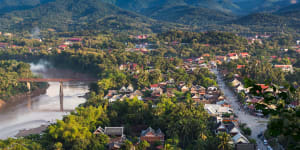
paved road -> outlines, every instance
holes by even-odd
[[[252,131],[251,138],[255,139],[257,142],[258,148],[261,150],[267,150],[267,148],[259,138],[257,138],[257,135],[266,130],[267,124],[268,119],[258,117],[251,115],[242,109],[240,109],[239,102],[237,101],[237,97],[230,89],[225,83],[221,75],[216,69],[212,70],[217,76],[217,81],[220,88],[224,94],[228,102],[229,102],[233,109],[235,113],[238,117],[238,120],[243,123],[246,123],[251,130]]]

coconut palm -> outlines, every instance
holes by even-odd
[[[224,132],[220,133],[218,136],[219,142],[218,149],[224,150],[228,150],[230,149],[230,145],[229,143],[231,139],[230,135]]]

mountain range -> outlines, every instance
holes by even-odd
[[[58,31],[91,30],[89,29],[98,30],[130,31],[139,32],[153,32],[167,30],[171,28],[201,31],[206,30],[237,30],[251,30],[259,32],[266,31],[271,32],[278,31],[278,28],[284,28],[294,31],[299,32],[300,12],[300,6],[297,0],[0,0],[0,30],[10,30],[14,31],[25,30],[30,30],[34,27],[37,26],[43,29],[52,28]]]
[[[42,3],[38,4],[32,8],[27,9],[23,10],[15,10],[5,13],[0,16],[0,29],[5,30],[15,30],[13,31],[27,30],[28,31],[35,27],[39,27],[43,29],[51,28],[60,31],[88,30],[90,29],[117,30],[133,30],[145,32],[149,32],[153,31],[158,30],[162,27],[161,23],[157,22],[157,21],[139,14],[122,9],[114,5],[96,0],[57,0],[53,1],[49,1],[43,4]],[[162,25],[168,25],[172,26],[169,22]]]
[[[16,10],[23,10],[32,8],[38,6],[38,5],[47,3],[51,1],[52,0],[0,0],[0,14],[7,13],[5,12],[10,12]]]
[[[179,5],[183,5],[207,8],[220,11],[222,12],[231,13],[238,15],[245,15],[250,13],[261,12],[274,12],[282,8],[286,7],[295,3],[297,3],[297,0],[101,0],[109,3],[114,4],[124,9],[142,13],[148,11],[148,9],[151,9],[159,7],[167,7]]]

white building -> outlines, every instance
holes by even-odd
[[[204,108],[209,114],[217,116],[222,116],[220,115],[225,114],[229,113],[229,114],[233,113],[233,109],[228,107],[224,107],[220,105],[214,104],[205,104]]]

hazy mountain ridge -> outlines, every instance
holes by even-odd
[[[0,28],[9,30],[14,29],[21,29],[29,30],[35,26],[38,26],[45,29],[48,28],[53,28],[59,31],[78,30],[90,29],[96,27],[94,30],[102,28],[102,29],[109,28],[129,30],[129,29],[144,30],[151,30],[151,25],[158,22],[138,14],[130,12],[126,10],[121,9],[113,5],[96,0],[56,0],[56,1],[47,3],[30,9],[18,11],[14,11],[10,13],[3,14],[0,18]],[[110,22],[106,23],[102,21],[107,21],[108,18],[110,18]],[[116,20],[112,20],[113,17]]]
[[[231,13],[233,11],[230,9],[240,9],[236,5],[231,2],[231,0],[225,0],[221,1],[215,0],[116,0],[118,1],[110,0],[101,0],[103,1],[112,3],[124,9],[125,9],[137,12],[146,12],[149,10],[147,9],[152,9],[158,7],[168,7],[180,5],[187,5],[193,7],[202,7],[222,11],[227,13]]]
[[[279,10],[279,11],[276,12],[277,15],[279,15],[287,17],[293,17],[299,19],[300,19],[300,3],[298,4],[292,5]]]
[[[21,6],[26,1],[31,1],[30,6],[24,10],[12,10],[0,15],[0,30],[20,31],[25,30],[29,31],[33,28],[37,26],[43,29],[53,28],[59,31],[90,30],[104,30],[125,31],[150,32],[166,30],[173,28],[182,28],[195,31],[214,30],[234,31],[243,30],[253,30],[261,32],[265,31],[276,32],[282,27],[290,28],[293,30],[299,30],[297,26],[300,24],[299,13],[299,4],[291,5],[273,13],[253,13],[243,16],[234,15],[247,6],[244,5],[250,0],[241,0],[238,4],[237,0],[13,0],[9,4],[7,0],[0,0],[0,3],[5,3],[7,5]],[[288,4],[280,0],[257,0],[254,4],[264,4],[264,8],[270,7],[283,3]],[[254,0],[247,7],[253,8]],[[276,7],[274,10],[280,9]],[[12,3],[14,1],[17,3]]]
[[[16,10],[23,10],[35,7],[41,4],[43,4],[47,3],[51,1],[54,1],[52,0],[0,0],[0,14],[7,13],[5,12],[10,12]]]
[[[147,12],[143,12],[145,15],[155,19],[160,20],[190,25],[201,25],[214,24],[222,22],[231,20],[236,18],[234,15],[206,8],[187,6],[189,5],[175,5],[177,6],[163,7],[159,7],[153,8],[151,11],[150,8]]]
[[[241,13],[246,14],[252,13],[265,12],[274,12],[278,11],[278,10],[288,6],[292,4],[290,0],[233,0],[233,2],[237,5],[243,10]]]
[[[125,9],[137,12],[141,12],[148,11],[148,9],[152,9],[156,7],[167,7],[179,5],[186,5],[194,7],[198,7],[207,8],[224,12],[228,13],[232,13],[238,15],[245,15],[250,13],[265,12],[274,12],[280,9],[288,6],[292,4],[293,4],[291,0],[101,0],[103,1],[111,3],[116,5],[124,9]]]

